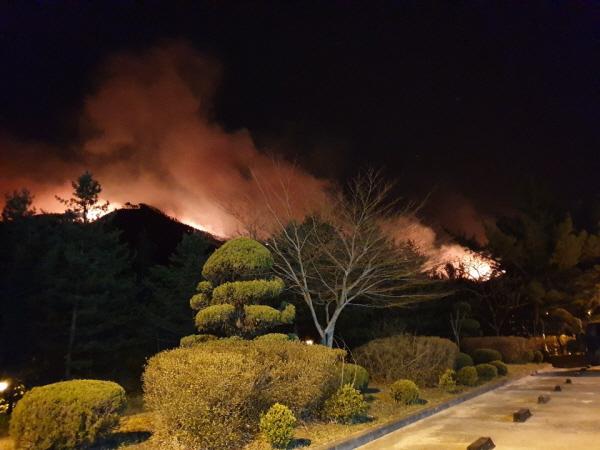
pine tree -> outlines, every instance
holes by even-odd
[[[199,276],[206,261],[211,247],[202,234],[197,233],[184,236],[171,257],[168,266],[156,265],[150,269],[150,278],[144,283],[148,293],[148,304],[144,310],[145,326],[149,339],[156,339],[158,351],[177,346],[181,338],[194,332],[194,316],[190,310],[189,299],[195,294]]]
[[[100,183],[94,179],[92,174],[87,171],[76,180],[71,182],[73,189],[74,187],[73,197],[69,199],[63,199],[57,196],[56,199],[67,206],[66,213],[74,216],[76,220],[86,223],[96,218],[108,210],[109,202],[99,204],[99,195],[102,190]]]

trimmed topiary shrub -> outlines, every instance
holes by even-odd
[[[491,349],[485,348],[474,350],[471,354],[471,356],[475,365],[484,364],[491,362],[491,361],[502,360],[502,355],[498,351]]]
[[[349,383],[339,389],[325,402],[322,414],[325,419],[347,424],[355,423],[366,417],[366,413],[368,406],[362,395],[358,390],[353,388]]]
[[[533,362],[535,363],[539,363],[543,362],[544,358],[544,356],[542,352],[538,350],[536,350],[535,352],[534,350],[534,355]]]
[[[478,378],[480,382],[488,381],[498,376],[498,372],[496,367],[494,365],[486,363],[482,363],[484,364],[479,364],[475,366],[477,373]]]
[[[493,361],[489,363],[489,364],[493,365],[497,370],[498,375],[500,376],[504,376],[508,374],[508,368],[506,364],[505,364],[501,361]]]
[[[8,433],[14,440],[17,448],[41,450],[67,450],[91,445],[98,439],[104,436],[119,424],[119,415],[124,409],[127,403],[125,390],[116,383],[96,380],[73,380],[32,388],[17,404],[12,414]]]
[[[365,368],[359,365],[345,363],[341,363],[337,368],[339,375],[339,385],[342,386],[349,384],[355,389],[359,390],[363,394],[366,390],[369,383],[369,374]]]
[[[438,387],[443,390],[449,392],[453,391],[456,387],[456,373],[453,369],[448,369],[440,378],[438,383]]]
[[[446,369],[453,369],[457,350],[456,345],[446,338],[417,336],[404,334],[386,338],[376,339],[354,350],[353,354],[357,363],[363,366],[369,373],[372,379],[380,382],[391,383],[399,379],[408,379],[424,387],[428,386],[432,387],[437,385],[440,375],[444,373]]]
[[[469,367],[464,367],[457,372],[457,380],[456,378],[457,383],[466,386],[474,386],[478,384],[478,376],[476,368],[472,366],[467,366]]]
[[[143,375],[144,400],[147,408],[157,416],[154,436],[158,441],[166,444],[177,442],[184,448],[210,448],[216,450],[236,448],[251,438],[253,433],[258,431],[260,415],[275,403],[285,404],[297,418],[308,418],[320,411],[324,402],[337,388],[337,366],[344,358],[345,352],[318,345],[308,346],[296,341],[271,342],[263,340],[252,341],[228,339],[207,342],[202,345],[165,351],[156,355],[149,360]]]
[[[293,430],[296,423],[296,419],[290,409],[283,405],[276,403],[263,415],[261,416],[259,426],[262,436],[270,443],[273,448],[282,449],[286,448],[292,439],[293,435]]]
[[[473,366],[474,364],[473,360],[470,355],[467,354],[462,352],[458,352],[456,356],[455,365],[454,367],[456,371],[460,370],[464,367]]]
[[[415,383],[410,380],[399,380],[390,385],[390,395],[393,400],[397,403],[401,403],[407,405],[417,403],[420,397],[420,392],[418,387]]]

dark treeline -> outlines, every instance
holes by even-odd
[[[0,365],[3,375],[21,378],[31,385],[73,378],[96,378],[113,379],[133,388],[137,386],[146,359],[158,351],[178,346],[180,338],[193,332],[192,311],[188,302],[201,278],[202,264],[220,243],[214,237],[185,225],[146,205],[138,205],[115,211],[93,222],[87,219],[96,206],[100,185],[87,173],[74,184],[74,198],[64,201],[68,210],[63,214],[33,214],[32,198],[26,190],[8,195],[0,228]]]

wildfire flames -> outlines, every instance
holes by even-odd
[[[186,44],[175,44],[165,47],[154,48],[141,54],[120,54],[112,57],[101,67],[97,91],[86,98],[80,119],[83,144],[68,151],[37,142],[24,142],[8,135],[0,135],[0,192],[9,192],[27,187],[34,196],[34,205],[39,211],[60,212],[65,208],[54,197],[70,198],[73,190],[70,183],[86,170],[90,171],[103,187],[102,195],[111,202],[110,211],[128,202],[151,204],[183,222],[218,235],[227,236],[235,233],[239,225],[235,218],[223,210],[222,204],[240,202],[245,198],[259,199],[261,195],[254,182],[254,176],[268,183],[273,177],[273,159],[257,150],[248,131],[243,129],[228,133],[210,118],[212,98],[221,70],[218,63],[197,53]],[[461,261],[473,278],[484,278],[491,273],[491,265],[456,245],[436,246],[434,231],[416,222],[410,225],[410,237],[434,263]],[[279,176],[284,178],[289,186],[297,186],[297,192],[286,193],[300,210],[309,209],[331,183],[315,177],[294,165],[279,161]],[[278,188],[275,184],[267,187],[275,193]]]

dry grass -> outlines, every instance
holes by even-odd
[[[389,387],[385,385],[371,385],[366,395],[367,400],[370,406],[368,420],[362,423],[347,425],[332,423],[313,422],[301,423],[297,426],[295,433],[296,439],[293,443],[296,449],[310,449],[390,421],[403,419],[426,408],[446,402],[462,394],[471,392],[478,387],[467,388],[462,387],[451,393],[445,392],[436,388],[427,388],[421,389],[421,396],[427,403],[412,405],[400,405],[393,402],[389,395]],[[153,440],[151,433],[154,418],[151,413],[144,412],[140,394],[129,397],[129,405],[122,418],[119,428],[105,441],[95,446],[91,450],[161,450],[161,445]],[[504,379],[518,379],[535,371],[547,366],[547,364],[524,364],[520,365],[510,364],[509,373],[506,377],[498,378],[487,383],[491,384]],[[0,450],[14,450],[13,441],[4,434],[0,434]]]

